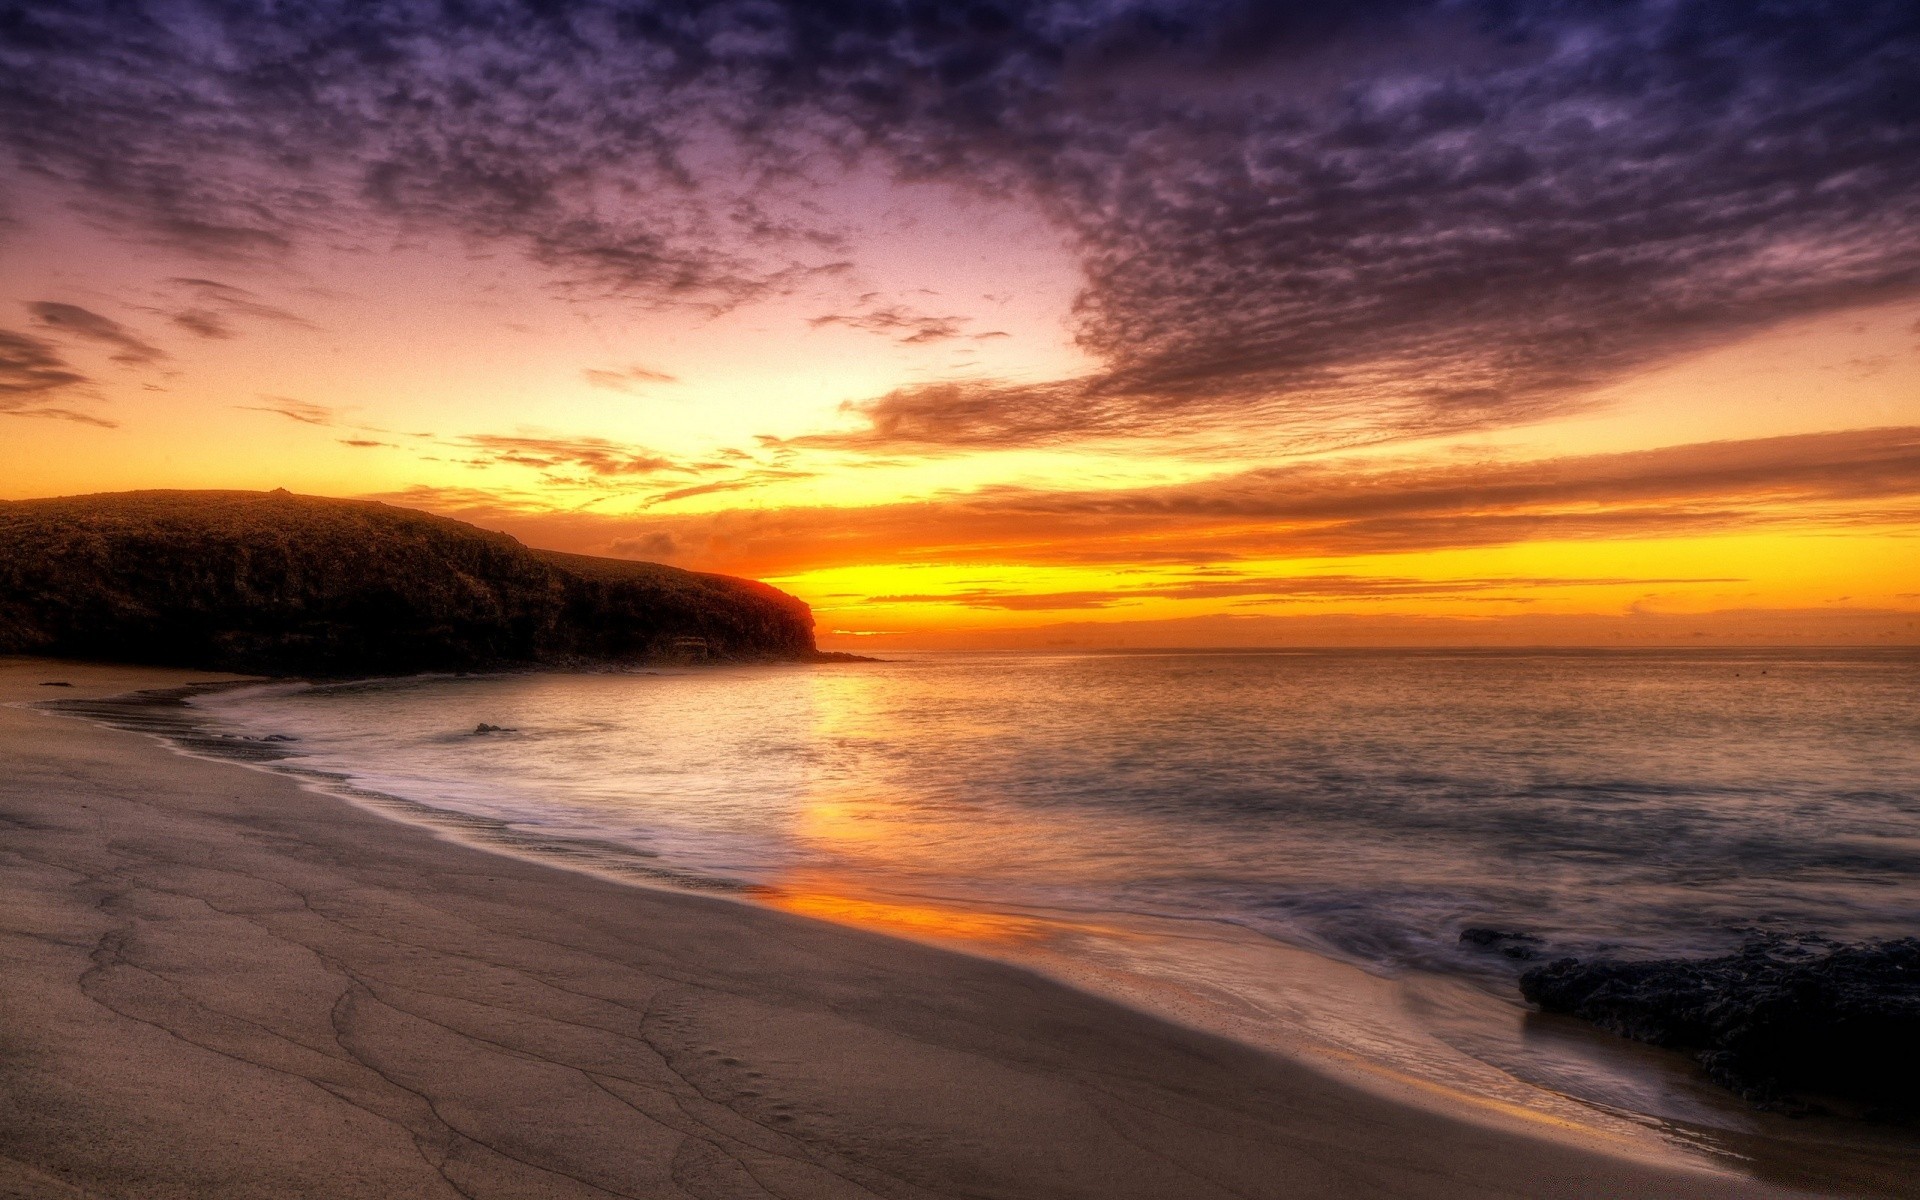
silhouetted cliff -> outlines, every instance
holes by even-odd
[[[816,658],[810,610],[801,601],[762,583],[659,565],[531,550],[513,538],[449,519],[377,503],[296,496],[287,493],[151,491],[0,503],[0,651],[280,674],[348,675],[614,662]]]

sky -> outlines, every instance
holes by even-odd
[[[864,650],[1178,646],[1920,644],[1920,7],[1900,2],[1162,0],[740,2],[0,0],[0,499],[151,488],[252,488],[383,500],[506,530],[531,545],[767,578],[812,604],[823,647]]]

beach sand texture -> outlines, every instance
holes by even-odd
[[[1003,965],[720,899],[633,887],[454,844],[263,772],[173,754],[152,739],[13,706],[0,713],[0,1196],[251,1197],[1405,1197],[1792,1196],[1733,1175],[1639,1162],[1397,1104],[1258,1051],[1170,1024]],[[210,678],[181,672],[0,660],[0,703],[114,693]]]

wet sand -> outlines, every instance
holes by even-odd
[[[727,900],[635,887],[453,843],[262,772],[171,753],[151,738],[11,706],[0,710],[0,1196],[1257,1197],[1779,1196],[1797,1194],[1688,1164],[1639,1161],[1383,1098],[1289,1061],[1084,994],[1017,968]],[[214,678],[186,673],[0,659],[0,704],[116,693]]]

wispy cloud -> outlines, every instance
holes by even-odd
[[[551,498],[534,493],[498,487],[482,489],[459,486],[415,484],[397,490],[367,495],[360,498],[446,513],[460,513],[471,519],[484,519],[493,522],[551,512]]]
[[[119,428],[118,422],[90,413],[59,407],[26,407],[10,408],[0,403],[0,416],[33,417],[61,420],[108,429]]]
[[[649,507],[704,495],[745,491],[775,483],[817,477],[817,472],[789,468],[761,466],[725,478],[694,485],[674,488],[649,497],[646,503]],[[717,469],[734,469],[724,464],[706,464]]]
[[[648,499],[649,506],[705,495],[746,490],[756,486],[759,481],[747,478],[740,478],[715,481],[671,489],[657,494]]]
[[[860,418],[865,426],[849,432],[809,434],[778,440],[773,443],[801,448],[874,452],[930,452],[980,450],[1044,444],[1140,430],[1130,418],[1133,409],[1126,398],[1100,397],[1086,381],[1015,385],[968,381],[936,383],[897,389],[869,402],[848,402],[841,409]]]
[[[113,349],[112,360],[127,365],[147,365],[166,359],[167,354],[134,334],[119,322],[79,306],[61,302],[35,301],[26,305],[42,329],[105,345]]]
[[[650,476],[665,472],[682,472],[687,469],[672,458],[642,448],[595,437],[563,438],[516,435],[471,435],[454,440],[456,445],[470,452],[477,465],[514,465],[548,472],[601,479]]]
[[[274,395],[261,395],[262,404],[233,406],[239,410],[276,414],[301,424],[316,426],[332,426],[338,422],[339,412],[335,408],[287,397]]]
[[[906,345],[916,345],[953,340],[962,337],[970,319],[963,316],[936,316],[922,313],[900,303],[880,303],[878,292],[861,296],[859,305],[847,312],[820,315],[809,319],[809,324],[815,328],[841,326],[881,335]]]
[[[631,392],[643,390],[648,385],[678,383],[678,378],[672,374],[636,364],[619,370],[595,369],[591,368],[583,370],[582,375],[589,384],[609,390]]]
[[[83,389],[90,381],[87,376],[68,365],[51,343],[31,335],[0,329],[0,415],[52,419],[111,429],[118,427],[118,423],[105,417],[77,409],[48,403],[52,398]]]
[[[165,281],[182,299],[174,306],[160,310],[176,325],[204,339],[228,340],[238,336],[235,321],[252,321],[307,328],[312,328],[311,322],[289,311],[263,302],[250,290],[208,279],[189,277],[176,277]]]
[[[1532,602],[1524,593],[1545,588],[1633,587],[1686,584],[1737,583],[1743,580],[1721,577],[1665,578],[1597,577],[1498,577],[1449,579],[1340,575],[1252,576],[1180,581],[1157,586],[1040,593],[974,588],[945,593],[878,595],[864,601],[871,605],[939,603],[963,607],[1017,611],[1049,611],[1103,609],[1150,600],[1193,600],[1241,597],[1256,603],[1287,603],[1419,598],[1423,600],[1496,598],[1513,602]]]
[[[0,329],[0,409],[21,406],[46,395],[87,382],[87,377],[69,366],[50,342],[29,335]]]

